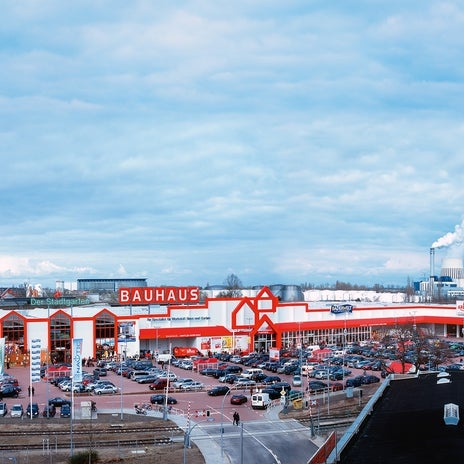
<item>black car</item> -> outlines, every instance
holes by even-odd
[[[229,387],[225,386],[216,386],[206,392],[210,396],[219,396],[226,395],[229,391]]]
[[[20,388],[16,387],[11,384],[4,384],[0,389],[0,395],[3,397],[10,397],[17,398],[19,394],[20,390]]]
[[[70,405],[71,403],[71,401],[61,397],[57,397],[48,400],[49,405],[51,405],[57,407],[61,407],[64,405]]]
[[[158,394],[156,395],[152,395],[150,398],[150,402],[153,404],[159,404],[161,405],[166,403],[166,395],[162,394]],[[168,396],[167,400],[167,404],[177,404],[177,400],[175,398]]]
[[[363,376],[362,383],[364,385],[373,384],[371,383],[376,383],[380,382],[380,378],[374,375],[365,375],[367,376]]]
[[[363,376],[357,376],[353,378],[351,378],[346,380],[345,384],[345,388],[348,387],[358,387],[362,385],[363,383]]]
[[[282,396],[280,392],[273,388],[268,387],[261,390],[262,393],[266,393],[268,394],[270,399],[273,400],[281,398],[281,396]]]
[[[257,383],[261,383],[264,379],[268,377],[267,374],[263,373],[256,373],[251,376],[251,379],[257,382]]]
[[[60,417],[65,418],[67,418],[71,416],[71,408],[70,404],[63,404],[61,407],[60,413]]]
[[[263,379],[262,383],[265,384],[270,385],[274,384],[278,382],[281,382],[281,378],[278,376],[267,376]]]
[[[242,394],[233,394],[230,399],[230,403],[234,405],[239,405],[243,404],[247,402],[247,396],[246,396]]]
[[[282,389],[287,392],[291,390],[292,389],[291,385],[287,382],[281,381],[282,382],[277,382],[271,385],[268,385],[272,388],[280,392]]]
[[[30,418],[30,417],[34,418],[39,416],[39,407],[37,403],[30,403],[27,405],[26,412],[26,416]]]
[[[328,385],[322,381],[314,380],[315,381],[310,381],[307,388],[308,391],[322,391],[328,388]]]
[[[209,376],[215,376],[217,372],[217,369],[210,368],[206,368],[200,371],[201,376],[202,375]]]
[[[225,373],[230,374],[240,374],[242,371],[242,367],[241,367],[237,365],[228,365],[224,370]]]

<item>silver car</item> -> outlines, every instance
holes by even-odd
[[[10,416],[13,417],[21,418],[23,416],[24,412],[22,404],[14,404],[11,408],[10,412]]]

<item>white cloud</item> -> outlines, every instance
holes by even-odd
[[[417,279],[427,273],[429,245],[452,230],[462,217],[461,187],[463,119],[463,7],[458,1],[431,2],[426,5],[387,4],[380,10],[368,2],[331,5],[309,2],[235,2],[221,5],[197,0],[182,2],[85,2],[65,7],[60,1],[28,2],[20,4],[8,3],[3,10],[2,71],[0,78],[0,144],[2,151],[0,280],[42,278],[50,282],[86,277],[135,276],[166,284],[221,283],[232,268],[245,284],[336,280],[404,283],[407,275]]]

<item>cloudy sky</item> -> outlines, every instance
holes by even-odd
[[[219,285],[234,272],[245,285],[351,282],[361,284],[402,285],[429,276],[429,248],[438,241],[437,261],[453,247],[461,254],[459,237],[463,218],[464,128],[464,5],[458,1],[407,1],[215,0],[109,0],[66,2],[59,0],[4,0],[0,22],[0,215],[0,287],[32,283],[53,286],[56,280],[73,281],[79,278],[146,277],[150,285]]]

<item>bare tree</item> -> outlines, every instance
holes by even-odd
[[[235,274],[231,274],[227,276],[224,282],[225,287],[226,286],[227,290],[223,291],[218,294],[219,297],[241,297],[242,295],[241,289],[244,287],[240,279]]]

